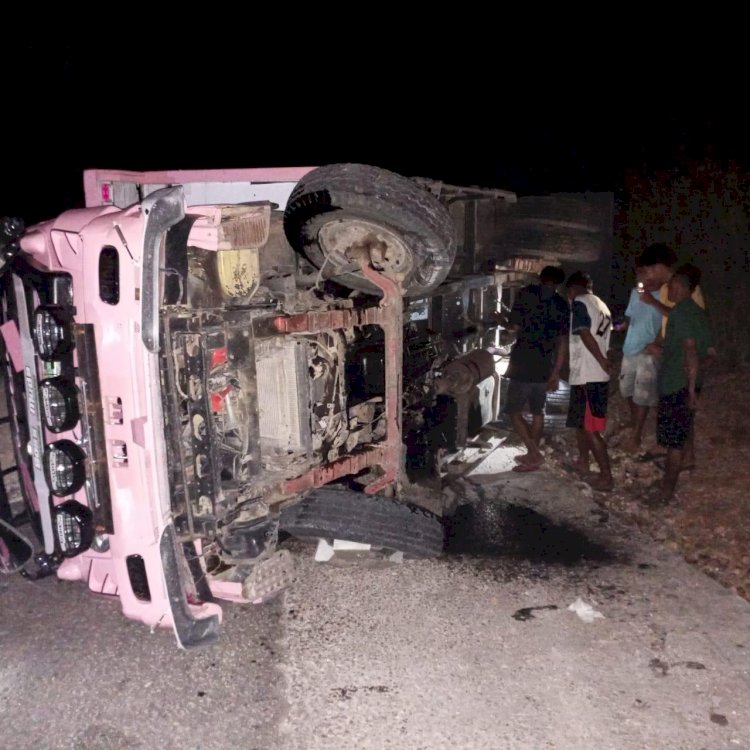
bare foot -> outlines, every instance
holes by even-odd
[[[594,491],[603,492],[610,492],[614,487],[614,483],[612,477],[604,477],[600,474],[598,474],[586,482]]]
[[[589,463],[585,463],[579,460],[568,464],[569,468],[577,475],[583,477],[589,473],[590,465]]]

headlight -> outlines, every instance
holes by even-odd
[[[57,496],[63,496],[77,492],[83,486],[85,479],[85,454],[76,444],[69,440],[61,440],[48,445],[44,454],[43,461],[45,476],[51,493]]]
[[[36,309],[34,316],[34,336],[37,352],[42,360],[51,361],[70,351],[73,347],[72,329],[70,323],[70,318],[61,307],[43,306]]]
[[[51,432],[58,433],[71,429],[80,419],[78,400],[78,393],[75,385],[63,378],[50,378],[40,382],[40,387],[43,417],[46,426]]]
[[[63,555],[67,557],[72,557],[88,549],[91,545],[94,534],[94,526],[90,509],[75,500],[71,500],[54,507],[55,525],[59,544]]]

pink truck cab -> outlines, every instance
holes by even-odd
[[[348,164],[321,167],[136,173],[90,169],[84,176],[86,206],[30,227],[9,218],[2,225],[2,337],[5,349],[5,386],[23,511],[15,514],[9,498],[0,497],[0,552],[7,566],[25,567],[28,575],[51,573],[118,600],[125,615],[148,626],[172,627],[181,647],[212,641],[220,631],[223,602],[261,602],[280,591],[293,578],[292,560],[279,538],[344,539],[416,556],[440,555],[444,542],[440,502],[424,507],[407,488],[434,472],[440,457],[498,414],[496,356],[499,284],[493,270],[451,276],[458,243],[451,212],[429,185],[372,167]],[[29,523],[39,540],[30,544],[20,522]],[[514,195],[494,190],[493,200],[511,201]]]

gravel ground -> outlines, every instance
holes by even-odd
[[[627,420],[626,405],[615,388],[611,390],[608,435],[608,440],[616,485],[614,493],[597,495],[597,502],[669,548],[677,551],[707,574],[744,598],[750,600],[750,502],[748,498],[747,468],[750,464],[750,373],[745,368],[730,372],[710,373],[705,385],[696,419],[696,468],[681,475],[675,501],[669,506],[655,509],[647,507],[638,499],[642,492],[662,476],[663,459],[643,460],[644,456],[633,456],[620,449],[629,434],[619,426]],[[563,434],[553,441],[549,452],[552,468],[562,475],[561,466],[576,454],[571,434]],[[660,452],[655,439],[655,417],[650,414],[641,454],[656,456]]]

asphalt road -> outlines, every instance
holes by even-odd
[[[314,563],[312,546],[296,541],[290,544],[298,576],[285,593],[267,605],[226,606],[222,640],[214,646],[187,652],[178,650],[171,633],[124,620],[116,602],[94,598],[80,584],[48,579],[32,583],[15,576],[0,579],[0,750],[194,750],[272,748],[280,750],[451,749],[691,750],[750,747],[750,604],[599,508],[582,487],[543,472],[523,475],[500,473],[457,485],[458,507],[446,556],[436,560],[389,563],[375,556]],[[588,622],[567,607],[579,599],[601,615]]]

